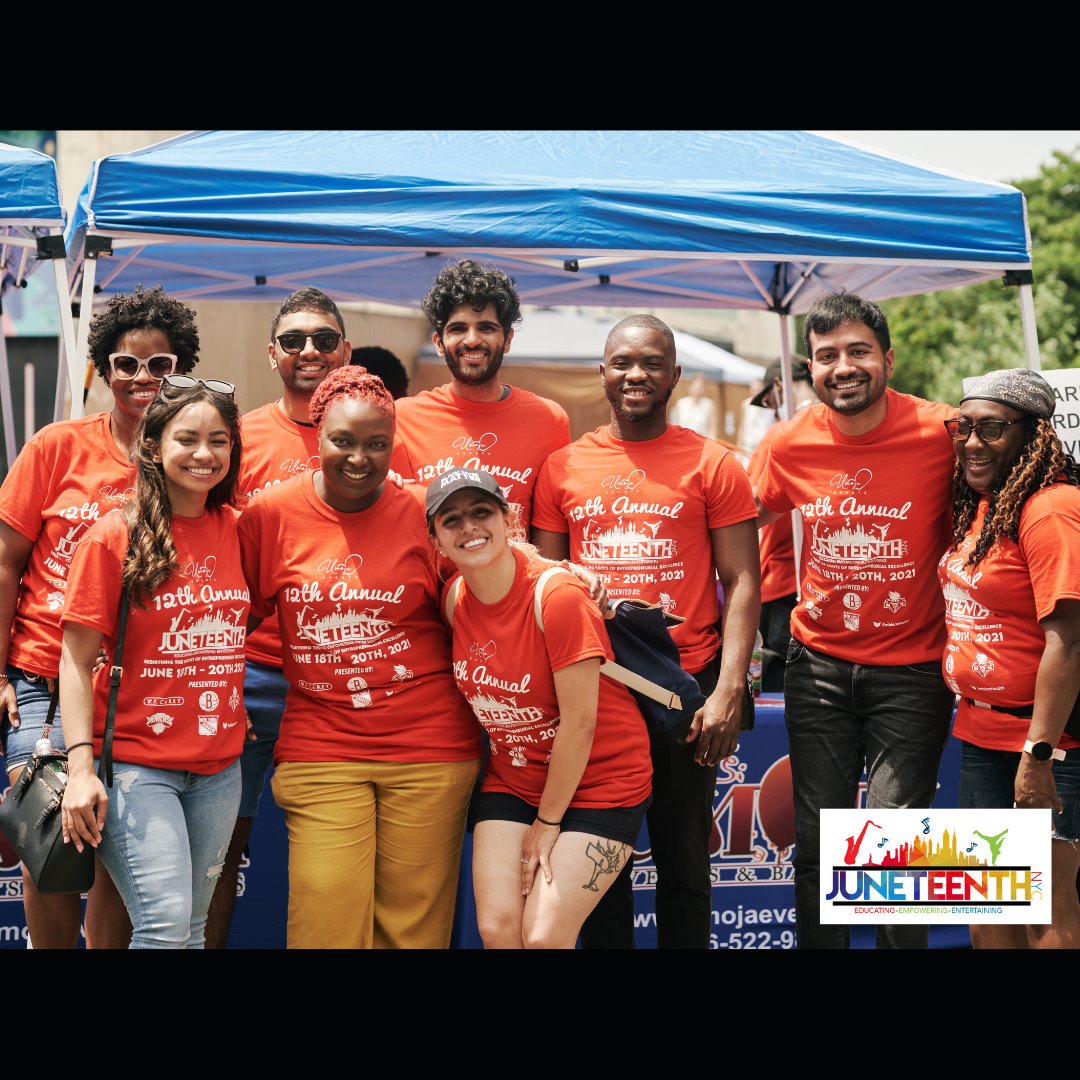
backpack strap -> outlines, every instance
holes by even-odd
[[[603,660],[600,669],[601,673],[670,709],[682,711],[682,704],[679,695],[664,687],[613,661]],[[538,627],[543,634],[544,628],[542,613],[542,597],[547,583],[558,574],[571,574],[564,567],[557,565],[549,568],[540,575],[534,586],[534,616]]]
[[[444,612],[446,621],[451,628],[453,628],[454,622],[454,610],[463,585],[463,578],[459,575],[450,585],[445,598],[444,605]]]

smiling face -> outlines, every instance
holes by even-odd
[[[495,305],[490,303],[481,311],[477,311],[469,304],[460,305],[453,310],[447,320],[442,335],[433,334],[433,342],[438,353],[445,361],[454,379],[467,386],[475,386],[491,382],[497,377],[505,353],[509,351],[514,330],[504,331],[499,321]]]
[[[160,464],[164,473],[166,489],[173,512],[188,517],[201,516],[209,491],[225,478],[229,470],[232,446],[232,440],[228,423],[209,401],[196,401],[182,408],[163,429],[153,460]]]
[[[120,413],[133,426],[156,395],[161,384],[160,380],[152,378],[144,365],[140,365],[137,375],[132,379],[120,379],[109,376],[107,381],[114,398],[114,411]],[[156,354],[173,352],[167,335],[159,329],[136,329],[126,331],[119,336],[111,352],[127,354],[144,361]]]
[[[274,330],[275,340],[268,344],[271,370],[277,370],[286,388],[301,397],[309,397],[330,372],[346,364],[351,354],[351,348],[332,313],[312,310],[294,312],[281,317]],[[326,353],[318,352],[311,337],[307,338],[301,351],[296,354],[288,354],[278,345],[276,338],[289,332],[311,335],[321,331],[330,331],[342,335],[335,349]]]
[[[660,331],[642,326],[630,325],[611,333],[605,347],[604,361],[600,369],[604,392],[612,408],[614,420],[625,438],[648,439],[662,434],[666,427],[665,407],[679,381],[681,369],[675,362],[674,352]]]
[[[1000,438],[988,442],[983,440],[977,430],[973,430],[966,440],[954,440],[953,446],[968,485],[976,491],[983,493],[993,490],[998,481],[1007,475],[1020,454],[1027,440],[1027,432],[1023,422],[1024,414],[1001,403],[985,400],[973,399],[961,403],[958,416],[973,425],[986,420],[1021,421],[1005,427]]]
[[[826,334],[810,333],[812,382],[821,400],[831,409],[842,416],[866,414],[864,418],[869,424],[868,430],[884,419],[887,406],[883,399],[888,381],[893,372],[894,350],[883,351],[871,328],[860,322],[845,322]]]
[[[507,514],[492,497],[476,489],[466,489],[454,493],[443,502],[434,518],[434,532],[438,548],[460,569],[478,569],[493,564],[507,551],[508,527]]]
[[[324,416],[319,433],[320,472],[315,477],[316,491],[329,506],[344,512],[357,512],[371,507],[382,494],[389,465],[396,421],[367,402],[341,396],[332,404]]]

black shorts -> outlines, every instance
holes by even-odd
[[[645,812],[651,802],[651,796],[640,804],[630,807],[598,808],[567,808],[560,825],[562,832],[581,832],[629,844],[633,847],[637,842]],[[498,792],[478,793],[470,808],[468,827],[470,833],[478,822],[489,820],[501,820],[517,822],[527,826],[532,825],[537,815],[537,807],[514,795]]]

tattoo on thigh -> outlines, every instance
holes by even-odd
[[[616,841],[604,842],[591,842],[587,845],[586,854],[594,864],[594,869],[590,880],[581,887],[598,893],[599,889],[596,883],[598,878],[601,874],[618,874],[623,862],[623,853],[626,846]]]

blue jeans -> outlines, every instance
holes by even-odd
[[[203,948],[206,917],[236,819],[241,784],[239,761],[216,774],[205,775],[116,761],[99,854],[122,897],[134,928],[130,948]]]
[[[9,773],[15,768],[25,766],[34,753],[35,744],[42,736],[50,704],[51,695],[45,678],[36,676],[31,678],[21,669],[8,665],[6,673],[15,692],[19,711],[20,723],[18,728],[11,728],[5,711],[0,722],[0,745],[4,757],[5,769]],[[57,708],[50,733],[50,742],[55,749],[64,750],[65,746],[59,710]]]
[[[849,926],[819,924],[820,809],[856,807],[860,775],[867,771],[867,808],[929,808],[936,792],[938,766],[949,733],[954,697],[942,679],[939,660],[900,666],[862,665],[817,653],[794,639],[789,642],[785,675],[785,719],[788,733],[794,802],[796,929],[798,948],[849,948]],[[926,948],[927,926],[877,926],[878,948]]]
[[[271,766],[284,708],[288,684],[280,669],[248,660],[246,664],[244,686],[244,706],[257,739],[245,742],[240,761],[242,782],[242,792],[238,817],[256,817],[268,772]]]

